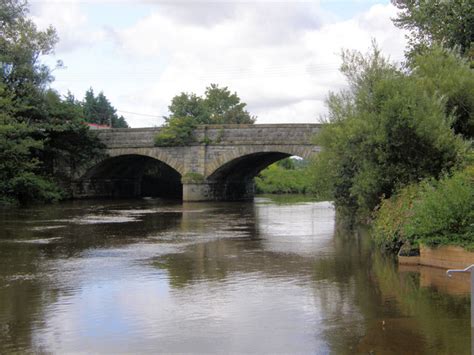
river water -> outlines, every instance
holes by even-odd
[[[294,353],[341,354],[364,353],[387,354],[468,354],[470,349],[470,318],[469,285],[466,280],[447,280],[444,270],[414,267],[398,267],[394,260],[375,251],[365,231],[346,233],[336,230],[334,209],[329,202],[304,202],[261,197],[250,203],[178,203],[154,199],[69,202],[50,206],[0,211],[0,353],[20,352],[55,353],[75,352],[126,353]]]

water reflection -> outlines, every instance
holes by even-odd
[[[2,212],[0,231],[0,352],[215,352],[272,353],[276,352],[416,354],[427,353],[470,353],[469,300],[462,286],[450,295],[433,269],[398,269],[394,261],[373,251],[365,230],[349,233],[335,229],[332,204],[308,202],[276,203],[266,197],[253,203],[200,203],[178,204],[160,200],[75,202],[50,207]]]

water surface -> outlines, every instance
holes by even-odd
[[[41,207],[1,211],[0,238],[0,353],[16,352],[183,353],[293,353],[468,354],[470,349],[469,288],[465,281],[446,280],[443,270],[398,267],[393,260],[373,250],[367,235],[363,232],[345,233],[335,229],[335,211],[329,202],[286,201],[258,198],[253,203],[178,203],[154,199],[111,201],[81,201]]]

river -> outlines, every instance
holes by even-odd
[[[398,267],[393,259],[373,250],[368,234],[362,230],[350,233],[339,231],[335,225],[335,212],[331,203],[257,197],[253,203],[179,203],[154,199],[68,202],[54,205],[0,211],[0,353],[22,352],[53,353],[77,352],[114,353],[297,353],[336,354],[370,353],[381,354],[468,354],[471,348],[469,284],[445,278],[444,270],[415,267]]]

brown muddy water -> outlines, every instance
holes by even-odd
[[[80,201],[47,206],[0,211],[0,353],[70,353],[291,353],[344,354],[362,353],[385,354],[469,354],[471,338],[469,288],[452,287],[441,269],[398,268],[394,260],[373,250],[368,236],[363,232],[346,233],[335,230],[335,211],[329,202],[303,202],[258,198],[252,203],[179,203],[153,199],[110,201]]]

